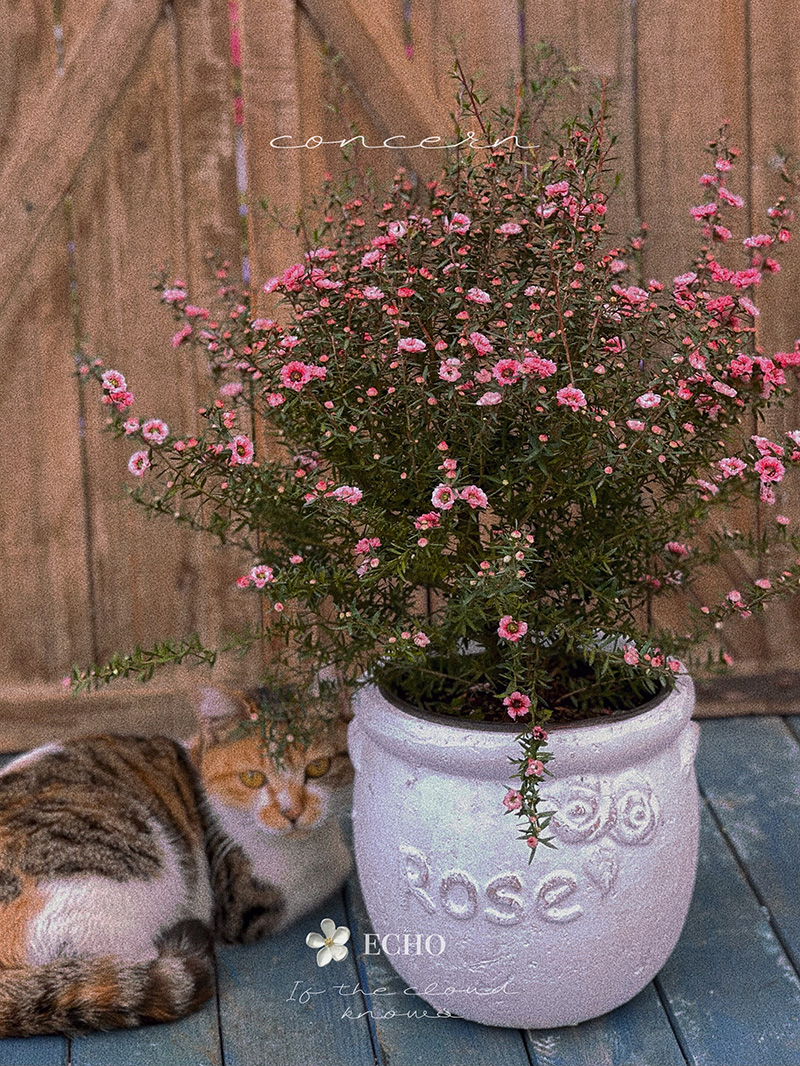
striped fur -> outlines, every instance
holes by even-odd
[[[12,762],[0,774],[0,1037],[117,1028],[174,1020],[194,1011],[212,995],[214,980],[213,938],[232,943],[250,943],[283,927],[340,885],[351,864],[325,792],[340,792],[350,773],[341,756],[342,732],[337,728],[306,752],[290,749],[283,769],[276,768],[253,741],[242,742],[235,728],[251,708],[237,694],[206,693],[201,708],[201,732],[187,748],[166,737],[144,738],[104,735],[45,746]],[[320,780],[305,777],[309,763],[314,774],[325,771]]]

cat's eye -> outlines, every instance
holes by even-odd
[[[262,771],[252,770],[239,772],[239,778],[242,784],[249,788],[253,789],[262,787],[266,781],[266,776]]]
[[[329,770],[331,766],[331,759],[327,757],[322,757],[309,762],[306,766],[305,774],[307,778],[318,778],[324,776]]]

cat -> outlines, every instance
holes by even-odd
[[[352,865],[337,816],[346,799],[353,771],[346,752],[346,721],[338,717],[307,748],[288,742],[280,764],[265,753],[257,735],[241,729],[254,715],[250,696],[209,687],[199,699],[200,733],[185,745],[166,737],[100,735],[45,745],[12,761],[0,773],[0,1037],[121,1028],[174,1020],[199,1008],[214,993],[214,941],[248,943],[286,928],[342,885]]]

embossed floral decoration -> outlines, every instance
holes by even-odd
[[[147,508],[245,550],[250,561],[238,581],[242,596],[260,599],[266,627],[239,631],[233,647],[270,637],[285,643],[295,673],[334,666],[347,686],[367,672],[410,701],[448,713],[517,723],[521,748],[514,787],[498,794],[531,850],[550,840],[539,791],[548,774],[547,722],[631,708],[673,683],[679,660],[732,617],[746,617],[798,584],[800,541],[778,506],[800,463],[800,426],[774,437],[766,430],[766,413],[783,404],[800,366],[800,346],[767,354],[756,343],[757,292],[789,238],[793,209],[779,198],[747,233],[726,130],[709,146],[710,166],[700,179],[703,203],[691,208],[700,247],[684,273],[663,283],[642,274],[642,233],[623,243],[606,229],[614,178],[603,102],[555,130],[546,126],[547,78],[521,90],[514,109],[489,119],[471,83],[461,77],[462,122],[480,130],[480,140],[454,151],[442,175],[420,188],[404,173],[384,195],[326,188],[322,218],[302,259],[278,273],[256,294],[241,294],[219,270],[220,311],[193,304],[184,282],[161,278],[160,296],[177,321],[173,345],[196,344],[207,357],[217,388],[188,432],[138,410],[123,374],[86,357],[79,373],[99,386],[113,432],[130,441],[134,498]],[[635,842],[648,834],[658,811],[643,786],[609,794],[601,782],[576,786],[560,807],[555,836]],[[216,655],[195,637],[127,655],[73,675],[77,686],[93,685],[188,657],[210,660]],[[758,555],[759,578],[708,602],[700,582],[730,551]],[[748,499],[760,510],[753,532],[707,520]],[[652,601],[691,592],[671,629],[653,622]]]

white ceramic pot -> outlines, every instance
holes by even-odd
[[[358,691],[349,737],[350,752],[355,766],[354,823],[357,867],[376,940],[405,983],[433,1006],[484,1024],[544,1029],[575,1024],[609,1011],[632,998],[653,978],[672,952],[685,920],[695,879],[698,833],[698,795],[693,766],[699,728],[690,719],[694,703],[693,681],[683,673],[674,691],[620,720],[601,719],[549,732],[553,775],[542,788],[548,809],[557,811],[549,827],[558,849],[539,848],[531,865],[514,816],[504,812],[501,799],[511,782],[509,757],[519,757],[514,726],[465,723],[415,710],[369,686]]]

